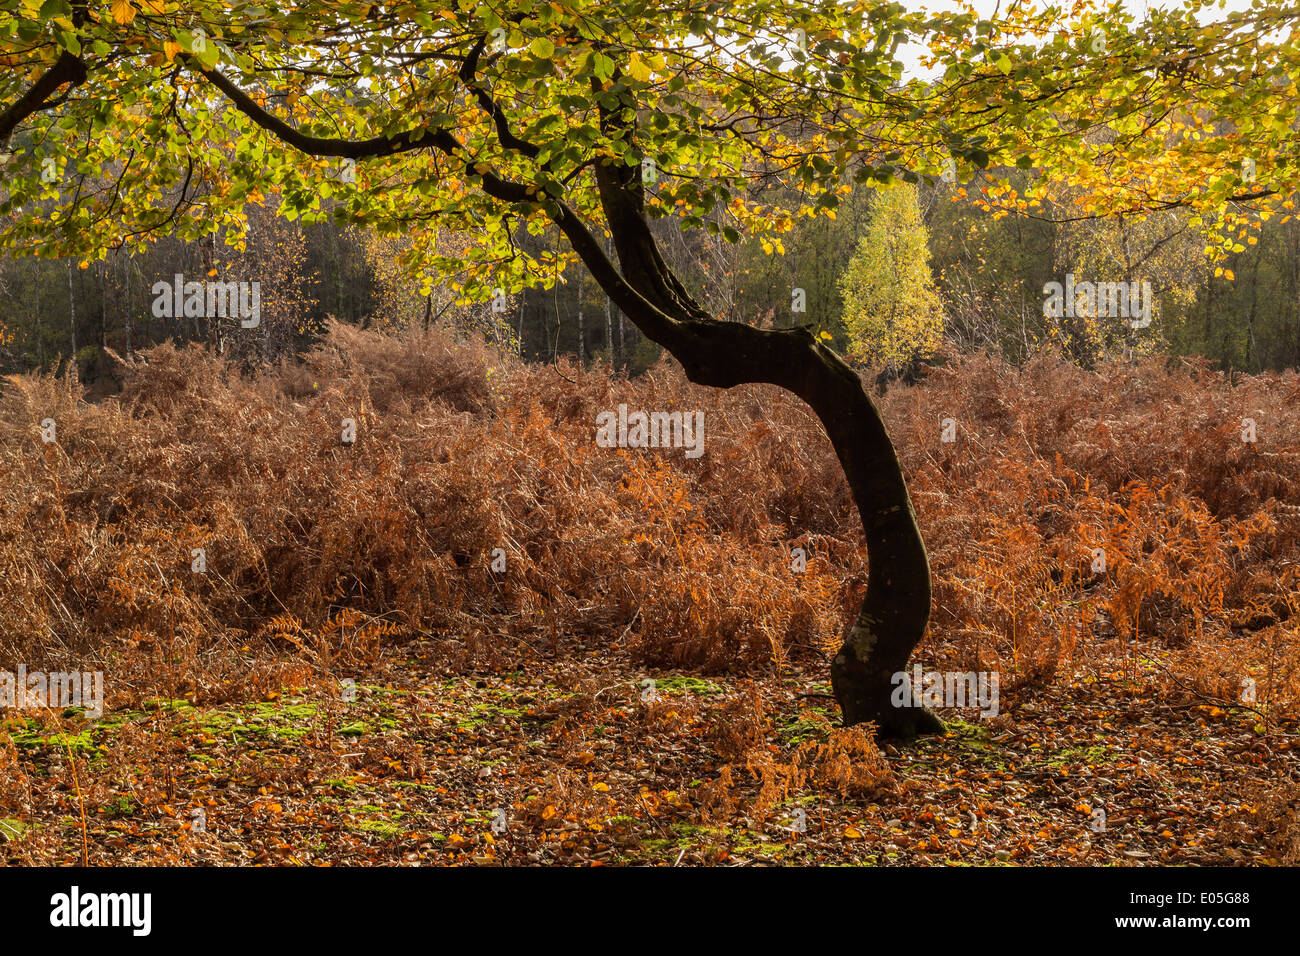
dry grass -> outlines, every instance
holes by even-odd
[[[866,570],[855,517],[833,453],[810,412],[786,395],[758,385],[723,393],[691,387],[666,366],[633,383],[593,370],[528,367],[437,333],[395,338],[335,325],[325,344],[297,364],[243,379],[200,350],[159,347],[131,371],[120,400],[85,405],[75,383],[28,375],[7,381],[0,409],[0,666],[98,662],[110,671],[111,707],[165,694],[217,701],[323,677],[371,657],[383,642],[434,632],[467,662],[508,658],[511,642],[616,641],[646,663],[749,672],[835,646],[863,590]],[[1231,384],[1199,365],[1116,367],[1096,375],[1044,359],[1021,372],[976,359],[886,396],[882,406],[902,455],[934,565],[935,611],[924,657],[968,670],[1002,671],[1005,690],[1040,682],[1109,641],[1155,641],[1175,651],[1187,689],[1233,701],[1246,676],[1256,681],[1258,700],[1289,709],[1296,699],[1300,470],[1300,378],[1266,375]],[[631,408],[704,410],[707,455],[598,448],[593,441],[595,414],[625,401]],[[940,441],[942,418],[957,420],[957,442]],[[1258,442],[1240,441],[1242,418],[1256,420]],[[791,548],[808,550],[807,571],[792,572]],[[207,573],[191,571],[193,548],[206,548]],[[41,442],[42,420],[56,422],[57,441]],[[356,443],[343,442],[344,419],[356,421]],[[505,552],[506,573],[490,570],[496,548]],[[1092,571],[1095,548],[1105,549],[1106,572]]]

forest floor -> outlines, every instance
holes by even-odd
[[[239,706],[196,707],[181,699],[78,724],[75,719],[9,721],[9,779],[27,787],[29,815],[0,820],[0,863],[122,864],[439,865],[451,864],[688,865],[1231,865],[1280,863],[1281,852],[1256,827],[1271,784],[1296,780],[1300,748],[1295,726],[1266,727],[1251,709],[1160,704],[1164,672],[1158,657],[1094,661],[1088,670],[1007,701],[996,718],[945,710],[949,735],[881,748],[886,764],[867,780],[835,772],[835,752],[854,750],[853,732],[836,730],[838,711],[821,676],[793,668],[754,682],[646,672],[608,649],[572,648],[517,657],[509,667],[459,675],[446,668],[438,642],[422,639],[390,647],[356,682],[354,699],[288,691]]]
[[[1300,863],[1300,375],[1224,376],[1200,360],[1115,362],[1091,373],[1047,354],[1017,369],[989,357],[950,358],[915,386],[890,388],[878,401],[903,467],[931,566],[932,614],[911,659],[940,674],[998,674],[998,713],[945,708],[948,735],[877,747],[864,728],[843,728],[826,684],[830,659],[861,609],[871,571],[852,494],[820,422],[793,397],[768,386],[698,389],[667,363],[631,380],[604,367],[526,365],[441,330],[395,335],[337,325],[296,362],[242,376],[202,349],[158,346],[127,370],[117,399],[88,404],[78,383],[44,374],[8,377],[0,394],[0,672],[102,672],[106,712],[97,720],[27,709],[0,712],[0,863],[220,864],[1231,865]],[[600,414],[620,406],[707,413],[709,452],[693,459],[676,449],[604,448],[593,439]]]

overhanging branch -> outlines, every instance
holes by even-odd
[[[53,65],[16,101],[0,113],[0,148],[5,147],[17,126],[30,116],[50,106],[50,99],[59,88],[66,84],[76,86],[84,83],[87,77],[87,70],[83,60],[64,50]]]
[[[204,69],[195,64],[196,71],[210,82],[242,113],[257,125],[288,145],[308,155],[359,159],[384,157],[426,148],[436,149],[448,157],[465,163],[466,174],[479,177],[485,194],[500,201],[512,203],[538,202],[563,233],[596,280],[619,308],[629,315],[649,337],[671,351],[681,340],[680,324],[670,313],[661,309],[628,281],[613,264],[589,228],[568,204],[552,197],[539,201],[525,184],[506,179],[491,169],[486,169],[463,155],[463,147],[449,129],[443,128],[356,140],[312,136],[304,133],[261,106],[235,83],[219,71]]]

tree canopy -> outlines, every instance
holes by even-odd
[[[1039,173],[1021,193],[992,180],[987,202],[1062,217],[1043,207],[1050,179],[1068,177],[1077,216],[1125,210],[1138,215],[1184,203],[1206,210],[1287,193],[1298,175],[1287,100],[1296,93],[1295,11],[1257,1],[1247,12],[1218,15],[1203,2],[1137,19],[1120,5],[1011,10],[989,20],[972,12],[911,13],[898,3],[776,2],[512,2],[491,7],[473,0],[389,3],[6,0],[0,4],[0,142],[6,145],[0,245],[45,255],[90,255],[160,233],[189,237],[239,225],[245,209],[278,191],[288,217],[335,219],[427,236],[436,224],[474,232],[481,240],[450,261],[427,245],[412,264],[461,274],[464,291],[481,294],[500,283],[551,282],[569,252],[532,261],[510,242],[509,226],[556,221],[583,256],[602,217],[595,167],[613,162],[642,180],[636,201],[648,217],[671,216],[733,239],[750,230],[776,251],[796,218],[834,209],[849,176],[883,185],[951,170],[963,180],[998,163]],[[930,81],[904,75],[903,43],[922,43]]]

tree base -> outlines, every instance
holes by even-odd
[[[892,672],[870,671],[859,661],[852,647],[845,645],[837,654],[831,665],[832,689],[841,707],[844,727],[870,722],[875,723],[877,740],[896,739],[909,740],[919,736],[945,734],[946,726],[932,711],[920,706],[895,706],[893,702],[895,691]]]
[[[894,708],[897,719],[884,725],[878,724],[877,738],[883,740],[893,739],[904,740],[911,740],[919,736],[944,735],[947,731],[946,725],[934,712],[922,707]]]

